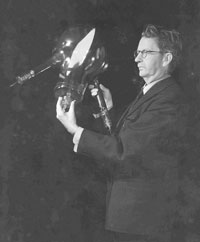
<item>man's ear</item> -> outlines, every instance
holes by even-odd
[[[172,53],[165,53],[163,59],[163,66],[165,66],[169,65],[173,58],[173,57]]]

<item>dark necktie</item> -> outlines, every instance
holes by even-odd
[[[135,99],[135,101],[137,101],[144,95],[143,90],[143,88],[141,88],[140,92],[138,94]]]

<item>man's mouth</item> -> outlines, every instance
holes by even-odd
[[[139,71],[140,70],[145,68],[141,66],[138,66]]]

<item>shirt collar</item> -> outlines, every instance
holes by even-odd
[[[161,81],[166,79],[165,77],[164,79],[153,81],[148,84],[146,82],[143,87],[143,94],[146,94],[147,90],[148,92],[150,88],[151,88],[157,83]]]

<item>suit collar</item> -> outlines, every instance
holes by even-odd
[[[167,87],[175,82],[172,77],[167,77],[169,78],[166,78],[157,82],[157,83],[150,88],[144,96],[151,95],[155,94],[161,91]]]
[[[147,91],[148,93],[148,89],[149,91],[154,85],[163,80],[168,78],[169,77],[171,76],[169,75],[164,78],[160,80],[156,80],[149,83],[145,83],[143,87],[143,92],[145,95]]]
[[[150,99],[158,93],[165,89],[166,88],[171,85],[174,85],[175,80],[171,77],[169,77],[165,79],[161,81],[160,81],[157,83],[152,87],[148,91],[144,96],[137,101],[138,100],[134,100],[128,107],[122,115],[118,122],[116,127],[117,129],[118,130],[121,126],[122,123],[125,118],[126,117],[132,113],[138,108],[145,102]]]
[[[174,85],[174,81],[175,82],[172,77],[169,77],[165,79],[161,81],[160,81],[157,83],[152,87],[148,91],[144,96],[137,101],[133,101],[133,102],[129,111],[129,113],[134,111],[145,102],[150,99],[158,93],[167,88],[168,86],[173,85]]]

